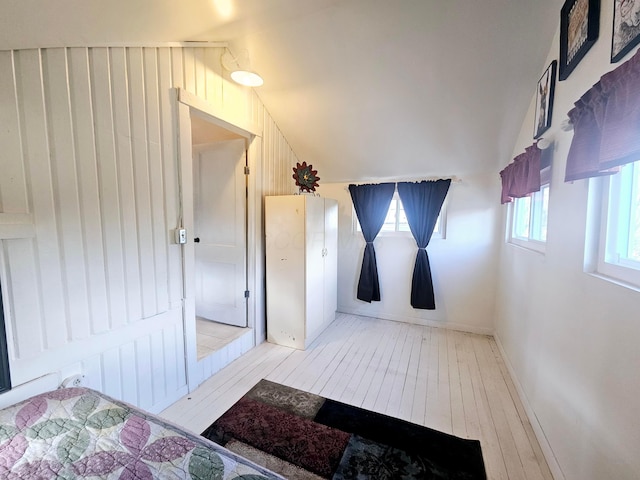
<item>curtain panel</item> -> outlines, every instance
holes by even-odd
[[[410,301],[413,308],[435,310],[435,302],[432,278],[428,255],[426,249],[430,240],[444,201],[450,186],[451,179],[433,181],[423,181],[418,183],[402,182],[397,184],[398,192],[407,217],[410,229],[416,241],[418,249],[413,274]]]
[[[540,190],[541,184],[541,165],[542,152],[535,143],[525,149],[525,152],[514,158],[513,162],[503,169],[500,173],[502,184],[501,204],[509,203],[515,198],[520,198],[528,196],[532,193]]]
[[[565,175],[565,182],[615,173],[619,166],[640,160],[640,50],[631,59],[605,75],[575,103],[568,115],[574,129],[574,133],[567,160]]]
[[[360,226],[366,243],[364,253],[362,266],[357,289],[357,298],[365,302],[380,301],[380,290],[375,251],[373,243],[384,223],[385,218],[395,191],[395,183],[381,183],[383,184],[349,185],[349,190]]]
[[[11,389],[10,369],[6,333],[5,322],[2,298],[2,287],[0,284],[0,394]]]

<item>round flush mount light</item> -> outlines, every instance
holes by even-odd
[[[231,78],[237,83],[244,86],[253,87],[257,87],[262,86],[264,82],[262,78],[256,73],[251,71],[245,70],[236,70],[231,72]]]
[[[542,137],[537,141],[537,145],[538,149],[543,150],[544,150],[550,147],[551,145],[551,140],[550,140],[546,138]]]

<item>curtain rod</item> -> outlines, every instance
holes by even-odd
[[[409,178],[384,178],[372,179],[368,181],[356,182],[346,182],[344,183],[359,185],[374,183],[388,183],[411,182],[430,181],[445,180],[450,179],[452,184],[459,184],[463,183],[462,179],[454,175],[452,176],[437,176],[425,177],[415,178],[417,177]]]

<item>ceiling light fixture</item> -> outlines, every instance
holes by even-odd
[[[553,141],[547,138],[541,137],[537,140],[536,146],[537,144],[538,149],[543,150],[544,150],[550,147]]]
[[[237,83],[245,86],[252,87],[257,87],[262,86],[264,82],[261,76],[256,73],[252,71],[242,70],[236,70],[231,72],[230,77]]]
[[[260,75],[248,68],[242,68],[240,64],[249,66],[249,55],[247,50],[243,50],[236,58],[227,47],[225,51],[221,57],[221,63],[223,68],[231,72],[230,75],[232,80],[241,85],[251,87],[260,87],[264,82]]]

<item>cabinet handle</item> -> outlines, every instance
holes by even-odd
[[[195,237],[193,241],[196,243],[200,243],[200,239],[199,237]]]

